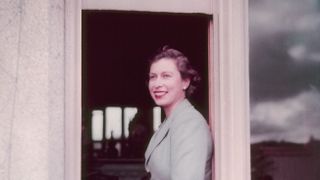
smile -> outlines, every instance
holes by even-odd
[[[168,93],[166,92],[168,91],[154,91],[153,94],[154,94],[156,98],[160,98]]]

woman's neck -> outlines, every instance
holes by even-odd
[[[169,105],[165,107],[163,107],[164,113],[165,111],[166,118],[168,118],[171,114],[172,112],[178,105],[179,104],[186,98],[184,97],[180,99],[173,104]]]

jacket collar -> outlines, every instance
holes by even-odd
[[[190,106],[192,106],[190,102],[186,99],[183,100],[183,101],[178,104],[178,105],[172,112],[169,116],[161,125],[159,129],[155,132],[150,141],[146,151],[145,154],[145,162],[146,168],[153,151],[157,148],[157,146],[161,144],[161,143],[167,136],[169,132],[171,124],[175,117],[179,114],[185,109]]]

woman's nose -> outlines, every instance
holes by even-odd
[[[161,78],[156,78],[152,83],[153,86],[157,88],[163,86],[163,82]]]

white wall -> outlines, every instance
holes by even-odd
[[[63,179],[64,173],[64,55],[64,0],[35,0],[31,1],[13,0],[2,0],[0,3],[0,180],[36,180]]]
[[[80,179],[80,151],[81,115],[80,52],[80,18],[79,13],[82,5],[76,0],[0,0],[0,180],[75,180]],[[213,13],[215,19],[213,25],[215,29],[212,42],[214,62],[210,69],[214,69],[213,91],[214,97],[212,97],[214,113],[216,134],[216,162],[217,180],[250,180],[249,169],[248,87],[247,27],[247,0],[207,0],[199,4],[197,0],[194,4],[197,12]],[[165,7],[182,8],[177,12],[190,12],[183,2],[179,0],[177,4],[165,6],[159,6],[159,11],[164,11]],[[137,2],[144,4],[145,0],[136,1],[126,0],[123,6],[133,5]],[[114,8],[119,9],[125,8],[112,0]],[[147,9],[158,7],[149,3]]]

